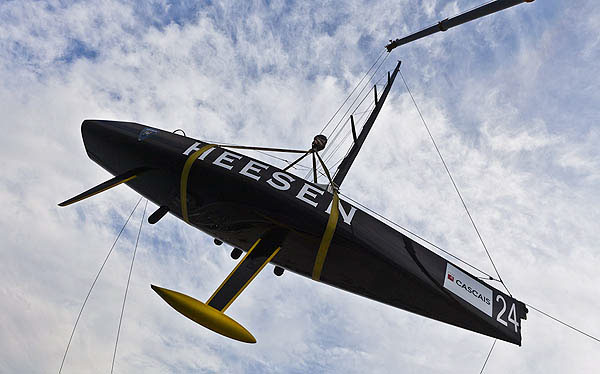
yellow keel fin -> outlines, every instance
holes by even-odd
[[[277,254],[281,248],[281,243],[286,231],[275,230],[258,239],[243,258],[207,301],[207,304],[220,311],[224,312],[259,273]]]
[[[184,294],[171,290],[151,285],[152,289],[173,308],[188,318],[201,325],[215,332],[225,336],[242,342],[251,343],[256,343],[254,336],[240,324],[222,312],[198,300]]]

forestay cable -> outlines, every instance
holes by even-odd
[[[367,87],[369,82],[373,79],[381,68],[382,66],[390,55],[389,52],[385,57],[379,64],[369,79],[364,85],[347,109],[331,132],[332,136],[339,127],[339,126],[350,111],[356,102],[361,96],[363,92],[366,88]],[[367,94],[368,96],[368,91],[365,95],[365,98]],[[332,138],[331,134],[329,137]],[[364,97],[363,100],[364,102]]]
[[[440,158],[445,169],[459,197],[466,212],[489,259],[496,273],[500,282],[506,290],[509,295],[512,296],[510,291],[501,277],[496,266],[486,245],[462,196],[446,163],[428,126],[413,96],[401,71],[400,70],[400,75],[416,109],[426,130],[428,133],[437,153]]]
[[[127,282],[124,296],[120,315],[118,328],[112,360],[111,369],[111,374],[113,373],[119,338],[126,301],[132,272],[137,250],[140,236],[143,223],[148,203],[147,199],[146,202],[140,223],[134,249],[130,267]]]
[[[138,206],[142,199],[141,197],[135,205],[133,209],[125,222],[122,227],[113,243],[108,252],[100,268],[95,277],[85,298],[77,317],[66,348],[64,353],[59,371],[60,374],[64,365],[67,354],[78,323],[91,293],[97,281],[115,246],[128,223]]]

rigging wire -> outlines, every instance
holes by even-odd
[[[113,373],[115,360],[121,328],[124,312],[130,281],[135,259],[142,227],[146,212],[148,204],[148,199],[146,202],[140,223],[134,249],[130,267],[127,282],[120,315],[118,328],[112,360],[111,369],[111,374]]]
[[[341,117],[337,124],[334,128],[331,133],[333,134],[346,117],[350,110],[356,102],[361,96],[364,90],[369,86],[369,81],[370,83],[390,55],[389,52],[385,57],[379,64],[377,68],[371,76],[369,80],[364,84],[362,89],[359,92],[353,101],[345,112]],[[364,97],[363,100],[364,102]]]
[[[355,108],[352,114],[353,115],[361,114],[355,124],[357,127],[362,128],[361,125],[363,126],[367,119],[363,120],[367,113],[371,113],[374,109],[377,104],[374,102],[368,105],[366,110],[358,113],[356,111],[361,107],[363,103],[369,95],[369,92],[367,92],[359,103]],[[330,159],[335,152],[339,149],[340,145],[338,145],[333,152],[328,155],[326,161]],[[373,85],[379,84],[384,77],[385,79],[386,74],[383,74],[381,78]],[[343,138],[342,143],[346,140],[350,133],[349,131]],[[349,116],[346,123],[350,120]],[[343,131],[341,128],[339,132]],[[332,145],[333,141],[329,143]],[[350,151],[348,150],[345,155]]]
[[[455,255],[413,232],[405,228],[399,224],[384,216],[378,213],[341,192],[339,194],[352,202],[357,205],[368,211],[374,215],[386,221],[391,224],[428,244],[437,249],[450,256],[458,261],[483,274],[489,277],[487,280],[494,280],[499,281],[484,271],[471,264]]]
[[[341,129],[334,135],[340,124],[356,102],[370,82],[380,69],[384,62],[389,56],[389,52],[384,59],[379,64],[367,82],[366,82],[357,95],[328,137],[330,139],[328,149],[323,152],[325,155],[340,134],[342,129]],[[340,106],[321,131],[321,135],[326,130],[347,102],[361,85],[365,79],[377,64],[381,58],[387,51],[384,49],[370,67]],[[280,160],[290,164],[290,161],[282,158],[278,158],[272,155],[260,151],[262,150],[280,152],[286,152],[290,150],[259,147],[233,146],[231,143],[211,142],[225,147],[227,146],[242,149],[250,149]],[[305,178],[306,179],[312,172],[312,168],[301,165],[293,164],[292,168],[300,167],[309,171]],[[357,110],[368,95],[368,91],[357,107],[354,108],[354,113]],[[293,150],[297,153],[304,153],[305,151]],[[383,78],[380,78],[376,85]],[[349,121],[348,117],[345,123]]]
[[[80,310],[78,314],[74,325],[64,354],[62,360],[59,371],[60,374],[64,365],[68,351],[74,335],[75,331],[83,311],[85,307],[91,293],[95,285],[115,246],[123,232],[129,221],[133,215],[138,206],[142,200],[142,197],[139,198],[133,209],[120,230],[117,236],[109,250],[103,262],[94,279],[86,296]]]
[[[399,228],[406,232],[407,232],[459,261],[464,264],[488,276],[485,280],[502,282],[498,279],[495,279],[484,271],[458,257],[436,245],[407,229],[397,223],[374,211],[369,208],[346,195],[340,192],[340,195],[373,214]],[[527,306],[535,310],[549,318],[593,340],[600,343],[600,339],[573,326],[531,305],[526,303]],[[482,373],[488,361],[496,342],[495,339],[482,368],[480,374]]]
[[[342,145],[344,145],[350,136],[351,134],[351,132],[347,132],[342,139],[329,154],[324,160],[327,164],[330,161],[337,152]],[[333,169],[333,166],[330,168]]]
[[[370,90],[363,94],[364,90],[368,87],[370,82],[373,82],[374,78],[389,56],[389,53],[381,62],[369,79],[363,86],[352,102],[348,107],[334,128],[329,135],[329,143],[327,148],[323,153],[323,158],[327,155],[329,159],[333,153],[339,149],[339,144],[334,152],[330,152],[334,144],[350,120],[349,116],[347,117],[348,113],[352,110],[353,116],[363,103],[370,94]],[[383,74],[374,84],[375,85],[379,84],[387,75]],[[360,98],[360,102],[356,106],[354,105]],[[305,177],[305,180],[310,175],[310,171]],[[320,168],[318,164],[316,168]],[[371,104],[370,105],[366,108],[370,108]],[[368,111],[363,112],[361,113],[369,112]],[[347,134],[344,138],[347,138]]]
[[[357,112],[361,107],[363,103],[370,94],[370,91],[365,93],[365,94],[357,106],[353,109],[352,115],[361,114],[360,118],[356,121],[355,125],[360,129],[362,124],[363,127],[369,117],[366,117],[363,123],[363,118],[369,113],[373,111],[376,105],[375,101],[367,106],[367,110],[357,113]],[[328,162],[343,144],[349,136],[351,132],[347,132],[339,144],[337,144],[334,150],[327,155],[325,162]],[[324,152],[324,157],[327,153],[327,151],[331,150],[335,141],[339,135],[343,130],[345,126],[350,120],[349,116],[344,124],[336,134],[334,138],[330,143],[330,147]],[[342,158],[330,167],[332,169],[346,157],[349,153],[352,147],[351,145]],[[378,85],[379,83],[387,77],[387,73],[383,73],[381,77],[374,83],[374,86]]]
[[[374,109],[376,105],[375,101],[369,105],[366,110],[359,113],[355,113],[362,103],[363,99],[353,114],[354,115],[361,114],[358,118],[355,123],[356,127],[362,129],[362,128],[368,119],[368,117],[366,117],[367,113],[371,113]],[[329,162],[337,152],[350,136],[352,132],[348,131],[342,139],[336,146],[334,150],[329,154],[325,160],[325,162]],[[353,138],[351,144],[341,158],[330,166],[330,169],[333,169],[347,157],[349,153],[352,148],[353,142]],[[379,82],[375,83],[378,84]]]
[[[434,146],[437,153],[440,158],[447,173],[457,193],[466,212],[489,259],[492,264],[498,278],[497,280],[502,284],[512,298],[512,294],[501,277],[488,249],[480,233],[456,184],[429,128],[401,71],[399,72],[406,88],[426,130]],[[595,341],[600,343],[600,339],[573,326],[529,304],[525,304],[529,307],[547,317],[583,335]],[[496,343],[497,339],[495,339],[486,358],[480,373],[482,374],[489,359]],[[459,259],[462,262],[480,271],[482,271],[469,264]],[[496,280],[490,276],[490,280]],[[446,253],[456,258],[456,257],[444,251]],[[487,273],[483,272],[485,274],[489,276]],[[436,246],[436,248],[441,249]]]
[[[345,125],[350,121],[348,114],[354,106],[354,111],[361,106],[364,101],[369,96],[370,92],[369,90],[363,95],[364,90],[369,86],[369,83],[373,81],[373,79],[384,63],[389,56],[389,53],[381,62],[369,79],[363,86],[352,102],[347,109],[331,132],[328,138],[332,139],[328,148],[326,151],[328,151],[331,146],[335,141],[343,129]],[[359,103],[355,108],[354,104],[360,99],[361,99]],[[324,152],[324,156],[328,153]],[[344,124],[340,127],[340,126],[341,124]],[[346,119],[344,122],[344,118]]]
[[[350,121],[350,118],[348,117],[342,126],[337,132],[330,134],[330,136],[328,139],[328,147],[323,152],[323,156],[328,156],[328,155],[336,142],[339,136],[343,131],[344,128],[346,128],[346,124]]]
[[[551,319],[575,331],[586,336],[591,339],[595,340],[595,341],[600,343],[600,339],[577,328],[558,319],[558,318],[554,317],[543,311],[531,305],[526,303],[527,306],[533,309]]]
[[[340,142],[339,143],[333,150],[325,159],[326,164],[333,156],[334,156],[339,149],[349,137],[351,133],[352,132],[347,132]],[[363,119],[367,120],[363,117],[365,117],[368,112],[369,114],[372,110],[371,106],[372,107],[374,108],[375,104],[374,102],[369,105],[367,110],[360,113],[360,116],[356,122],[357,127],[361,128],[361,125],[365,126],[364,125]],[[347,151],[342,158],[342,160],[346,156],[348,151]],[[334,166],[330,167],[333,168]],[[355,114],[357,113],[352,113]]]
[[[284,158],[272,155],[268,153],[261,151],[256,151],[256,152],[284,162],[288,164],[288,165],[292,164],[292,162]],[[299,164],[294,164],[296,165],[292,165],[291,168],[296,169],[300,168],[302,169],[309,170],[312,168]]]
[[[481,369],[480,374],[482,374],[489,359],[497,341],[497,339],[494,339],[494,341],[491,347],[485,360]]]
[[[354,88],[344,101],[329,120],[323,128],[320,133],[321,135],[325,131],[331,122],[336,116],[350,98],[356,90],[361,84],[363,80],[367,77],[369,73],[381,58],[386,51],[385,48],[380,54],[375,61],[368,70],[363,76],[359,82]]]
[[[415,106],[423,124],[426,129],[438,155],[439,156],[446,171],[459,197],[466,212],[489,259],[492,264],[497,276],[499,280],[506,290],[508,294],[512,297],[512,294],[501,277],[496,266],[486,245],[462,196],[447,165],[423,116],[417,104],[401,71],[400,70],[400,75],[409,94]]]
[[[262,150],[254,149],[248,149],[250,150],[258,153],[286,163],[288,166],[288,168],[297,169],[312,170],[311,168],[300,164],[295,164],[287,159],[273,155]],[[205,139],[204,141],[205,141],[212,144],[218,144],[224,146],[232,146],[235,144],[231,143],[223,142]],[[294,164],[291,166],[289,166],[290,164]],[[319,173],[323,175],[325,174],[321,173]]]
[[[321,131],[321,135],[326,130],[356,91],[362,84],[362,87],[356,96],[329,135],[330,139],[328,149],[323,153],[323,157],[331,147],[341,133],[344,126],[339,128],[340,124],[349,122],[349,117],[344,123],[344,119],[353,107],[356,102],[361,96],[365,89],[375,76],[389,56],[389,52],[382,61],[381,58],[386,52],[385,48],[378,56],[366,73],[363,76],[344,101],[325,125]],[[292,163],[284,158],[279,158],[260,151],[262,150],[267,151],[286,152],[290,150],[268,148],[262,147],[232,146],[230,143],[220,143],[219,145],[226,147],[227,146],[240,149],[250,149],[288,163],[288,168],[293,168],[300,167],[309,171],[305,179],[313,172],[312,169],[303,165],[296,164],[296,162]],[[368,95],[368,91],[358,105],[354,107],[353,114],[358,110]],[[379,64],[375,70],[370,76],[368,81],[363,84],[363,82],[377,64]],[[306,151],[297,151],[293,150],[297,153],[303,153]],[[382,77],[375,84],[379,83],[383,77]],[[324,174],[317,170],[318,174]]]
[[[366,110],[361,112],[355,112],[352,114],[359,115],[360,115],[367,112],[370,112],[370,108]]]

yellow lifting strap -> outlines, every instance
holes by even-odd
[[[332,240],[337,224],[339,216],[339,197],[337,191],[332,181],[329,171],[318,153],[315,152],[331,184],[333,193],[332,205],[330,214],[327,225],[319,246],[313,269],[312,276],[312,280],[319,280],[320,278],[328,250]],[[194,163],[203,153],[212,148],[218,146],[215,144],[209,144],[204,146],[189,156],[185,163],[181,174],[180,187],[180,196],[182,217],[185,222],[190,224],[187,204],[187,187],[189,175],[191,168]],[[227,145],[224,147],[244,149],[264,149],[260,147],[232,146]],[[300,152],[295,150],[270,149],[268,150],[277,151]]]
[[[312,279],[318,281],[320,278],[322,270],[330,244],[331,242],[337,225],[339,213],[339,198],[337,193],[338,192],[334,190],[331,210],[327,225],[320,244],[315,261],[312,274]]]
[[[182,171],[180,185],[180,194],[182,217],[186,223],[190,224],[189,219],[187,205],[187,183],[190,171],[193,164],[204,152],[214,147],[218,147],[235,149],[258,150],[277,152],[298,153],[308,153],[308,151],[276,148],[260,147],[248,146],[228,145],[212,144],[208,144],[190,155],[187,160]]]
[[[328,178],[329,179],[333,194],[332,204],[329,219],[318,250],[313,269],[312,275],[312,279],[318,281],[320,278],[328,250],[332,240],[337,225],[339,214],[339,198],[337,188],[334,184],[328,169],[319,154],[315,152],[316,155]]]
[[[196,159],[198,159],[203,153],[212,148],[216,146],[215,144],[209,144],[204,146],[197,151],[191,154],[188,158],[185,163],[181,174],[180,187],[180,195],[182,218],[186,223],[190,224],[188,213],[187,204],[187,187],[189,174],[192,166]]]

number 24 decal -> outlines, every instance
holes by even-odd
[[[508,316],[508,321],[503,320],[502,317],[506,311],[507,305],[506,301],[502,295],[497,295],[496,302],[501,301],[503,305],[501,309],[496,318],[497,321],[504,325],[508,327],[508,322],[512,323],[514,327],[516,333],[519,325],[517,320],[515,304],[512,303]]]

